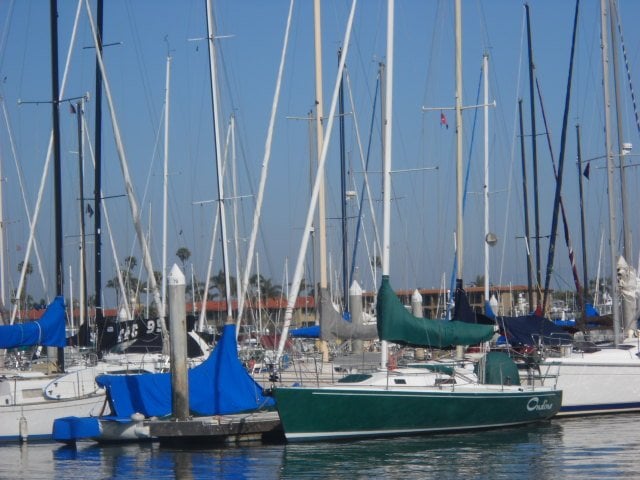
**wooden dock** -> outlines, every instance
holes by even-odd
[[[218,444],[234,444],[246,442],[284,442],[285,438],[277,411],[266,411],[254,413],[200,417],[196,417],[184,420],[152,420],[144,422],[149,428],[150,437],[160,440],[160,444],[175,445],[216,443]]]

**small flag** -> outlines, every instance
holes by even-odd
[[[583,175],[588,179],[589,179],[590,171],[590,163],[587,163],[587,164],[584,170]]]
[[[448,130],[448,123],[446,117],[443,112],[441,112],[440,121],[441,126],[444,125]]]
[[[87,215],[88,213],[89,217],[92,217],[94,213],[94,211],[90,204],[87,204]]]
[[[76,114],[76,110],[73,104],[71,103],[69,103],[70,111],[71,114]]]

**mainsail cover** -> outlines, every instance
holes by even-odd
[[[0,326],[0,348],[11,348],[26,347],[38,345],[56,347],[66,347],[65,323],[66,319],[64,303],[64,297],[58,296],[54,300],[47,308],[39,320],[19,324]]]
[[[274,405],[273,399],[265,396],[262,388],[249,374],[238,359],[234,323],[224,327],[220,340],[208,358],[201,364],[188,371],[189,397],[190,411],[196,415],[232,414]],[[160,417],[170,415],[172,411],[171,373],[154,373],[133,375],[102,375],[95,378],[98,385],[106,389],[109,402],[113,415],[119,418],[129,418],[134,413],[141,413],[148,417],[153,416]]]
[[[320,334],[322,339],[327,341],[340,340],[371,340],[377,338],[377,329],[375,324],[367,325],[362,325],[362,318],[354,319],[350,321],[344,319],[342,314],[335,308],[330,298],[330,294],[326,288],[320,288]]]
[[[402,304],[390,285],[389,276],[383,276],[377,299],[377,326],[380,339],[405,345],[421,346],[436,348],[442,348],[460,345],[473,345],[490,340],[494,334],[494,327],[490,325],[473,324],[457,321],[447,321],[419,318],[412,315]]]
[[[548,319],[532,314],[524,316],[512,317],[501,316],[497,317],[497,322],[501,331],[511,346],[536,346],[540,344],[551,345],[559,345],[571,343],[573,339],[571,335]]]

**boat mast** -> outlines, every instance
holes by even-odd
[[[97,36],[95,72],[95,105],[94,152],[95,163],[94,172],[94,257],[95,322],[97,326],[103,324],[104,318],[102,304],[101,239],[102,197],[101,175],[102,169],[102,77],[100,70],[99,58],[103,53],[103,0],[97,0],[96,9]]]
[[[53,131],[54,174],[55,246],[56,296],[63,296],[64,280],[63,260],[62,199],[61,187],[62,183],[61,174],[60,132],[59,119],[59,101],[60,97],[58,63],[58,32],[57,20],[58,16],[57,0],[50,0],[51,67],[52,103]],[[58,370],[64,373],[64,348],[59,348],[57,353],[58,361]],[[27,263],[22,267],[27,269]]]
[[[456,124],[456,229],[457,270],[456,288],[463,288],[463,274],[464,270],[463,257],[464,250],[463,245],[463,239],[464,235],[462,214],[463,210],[464,183],[463,166],[463,134],[462,111],[462,44],[461,11],[461,0],[455,0],[455,49],[456,65],[455,69],[456,85],[456,97],[455,102]]]
[[[617,225],[615,209],[614,177],[615,171],[610,133],[611,131],[609,77],[609,51],[607,31],[608,0],[600,0],[601,18],[601,32],[603,83],[603,90],[605,114],[605,144],[607,164],[607,183],[609,218],[609,240],[611,271],[612,304],[613,312],[614,346],[618,347],[621,326],[620,322],[617,277]]]
[[[322,151],[319,159],[318,170],[312,191],[300,247],[290,290],[287,295],[287,306],[285,312],[283,326],[276,356],[276,367],[282,357],[293,315],[293,309],[296,303],[304,271],[304,260],[313,227],[313,221],[318,203],[320,185],[328,151],[328,147],[337,105],[339,84],[348,50],[357,0],[352,0],[351,6],[343,43],[343,55],[339,63],[335,86],[332,96],[326,129],[327,135],[322,144]]]
[[[57,0],[50,0],[51,52],[51,68],[52,102],[53,136],[54,174],[55,240],[55,246],[56,264],[55,268],[56,276],[56,296],[63,295],[63,281],[64,277],[63,264],[63,242],[61,198],[61,163],[60,140],[59,111],[59,88],[58,57]]]
[[[579,200],[580,210],[581,232],[582,253],[583,273],[583,305],[587,305],[589,294],[588,271],[586,247],[586,228],[584,202],[583,189],[581,143],[579,123],[576,127],[578,171],[579,187]],[[583,323],[586,319],[586,310],[582,313]]]
[[[85,346],[89,346],[89,332],[85,324],[86,320],[86,298],[87,292],[86,269],[86,249],[85,228],[84,205],[85,200],[84,193],[84,130],[83,126],[84,102],[82,99],[77,102],[75,107],[77,118],[78,140],[78,162],[79,184],[79,194],[80,200],[79,204],[80,224],[80,272],[79,288],[80,292],[79,297],[79,332],[83,332],[82,338],[78,338],[79,345]],[[73,310],[73,301],[72,303],[72,312]]]
[[[388,0],[387,33],[385,80],[383,135],[384,146],[383,167],[383,222],[382,263],[382,275],[388,277],[390,273],[390,242],[391,198],[392,122],[392,105],[394,61],[394,0]],[[386,341],[381,341],[381,368],[386,369],[388,360],[388,346]]]
[[[489,57],[486,52],[483,56],[484,96],[484,103],[483,108],[484,112],[484,184],[483,188],[484,204],[484,232],[485,236],[484,249],[484,295],[485,305],[489,306],[489,249],[490,245],[489,216],[489,105],[488,67]]]
[[[568,236],[568,230],[562,202],[561,191],[563,179],[563,168],[565,156],[567,131],[568,125],[573,67],[578,24],[579,2],[581,0],[576,0],[570,56],[569,70],[568,74],[563,117],[559,158],[558,163],[557,174],[555,171],[555,166],[552,154],[552,161],[556,182],[549,247],[542,305],[542,311],[544,312],[547,305],[547,298],[549,293],[550,281],[553,270],[555,251],[556,236],[558,224],[558,215],[562,209],[565,232],[565,238],[569,251],[569,255],[577,293],[580,295],[580,291],[579,280],[573,257],[573,251]],[[545,118],[545,128],[547,126],[543,108],[543,118]]]
[[[346,183],[347,171],[345,149],[345,129],[344,122],[345,118],[344,103],[344,72],[340,82],[339,97],[339,134],[340,156],[341,198],[341,222],[342,244],[342,279],[343,307],[345,312],[349,312],[349,292],[348,259],[347,234],[348,236],[347,223],[347,212],[346,208],[347,196]],[[339,60],[342,53],[340,48],[337,55]]]
[[[242,292],[247,292],[249,283],[257,237],[259,229],[259,225],[263,202],[264,195],[271,156],[272,142],[275,122],[280,95],[286,55],[288,49],[289,37],[293,12],[294,0],[290,0],[286,29],[284,38],[275,90],[270,116],[269,124],[265,141],[265,148],[253,219],[246,262],[242,279]],[[244,309],[245,299],[245,295],[241,295],[238,301],[236,337],[238,335],[239,325],[242,320]],[[256,251],[256,263],[259,258]],[[258,272],[258,280],[261,279]]]
[[[324,114],[323,109],[322,55],[321,24],[321,15],[320,0],[314,0],[314,41],[315,63],[315,85],[316,107],[316,135],[318,162],[322,153],[322,148],[324,140],[323,118]],[[320,268],[320,289],[326,289],[328,285],[327,272],[326,220],[325,205],[325,196],[324,175],[322,175],[318,197],[318,221]]]
[[[166,310],[167,294],[167,279],[168,275],[167,266],[167,222],[168,200],[168,172],[169,150],[169,133],[170,91],[171,55],[168,53],[166,61],[165,109],[164,136],[164,155],[163,178],[163,220],[162,243],[162,274],[161,297],[160,316],[166,318],[167,308]]]
[[[320,164],[324,141],[323,110],[322,54],[321,21],[321,4],[320,0],[314,0],[314,39],[315,73],[316,117],[316,141],[318,164]],[[324,171],[319,170],[321,177],[319,181],[318,206],[318,220],[319,264],[320,276],[319,291],[322,292],[328,289],[327,266],[326,223],[325,180]],[[320,342],[320,348],[323,357],[323,361],[329,361],[329,354],[327,342],[321,339]],[[316,298],[320,298],[317,291]]]
[[[227,318],[225,323],[233,322],[232,315],[231,288],[230,284],[228,255],[226,243],[227,239],[223,184],[222,171],[222,158],[220,144],[219,119],[218,106],[219,104],[217,82],[214,27],[212,4],[211,0],[207,0],[206,4],[207,24],[211,93],[213,117],[214,153],[216,160],[216,175],[218,191],[218,207],[221,229],[221,244],[225,282],[225,288],[227,308]]]
[[[536,262],[536,286],[539,292],[541,284],[540,234],[539,217],[538,182],[537,153],[537,140],[534,87],[535,65],[533,60],[529,5],[525,3],[527,26],[529,69],[530,108],[531,124],[532,154],[534,198],[534,214]],[[538,298],[537,303],[540,303]]]
[[[630,263],[632,260],[631,227],[628,216],[625,162],[625,148],[622,137],[623,131],[623,124],[621,102],[621,88],[619,78],[619,70],[618,45],[616,25],[617,9],[615,0],[609,0],[609,12],[612,60],[613,65],[615,105],[616,114],[617,154],[619,165],[620,178],[621,198],[622,229],[623,235],[623,255]],[[624,318],[624,324],[627,325],[633,319]]]
[[[142,253],[144,264],[147,271],[149,285],[152,292],[155,304],[160,306],[162,302],[154,273],[149,247],[142,230],[140,219],[140,210],[135,195],[127,161],[121,134],[117,119],[109,85],[105,66],[101,54],[97,52],[101,75],[103,76],[103,81],[111,118],[111,122],[117,151],[127,197],[128,200],[136,234]],[[168,354],[169,350],[169,342],[168,333],[164,316],[160,317],[159,322],[162,336],[163,348],[163,353]],[[87,2],[87,14],[89,18],[94,43],[97,47],[98,42],[93,15]]]
[[[524,211],[525,233],[524,239],[525,243],[527,262],[527,269],[528,303],[530,312],[533,307],[532,274],[532,262],[530,244],[529,242],[530,238],[529,219],[527,170],[526,167],[524,137],[522,99],[519,99],[518,103],[519,117],[520,139],[522,170],[523,198],[524,202]]]

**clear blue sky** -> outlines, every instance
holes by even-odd
[[[204,1],[105,1],[105,43],[120,42],[105,51],[109,80],[144,223],[149,225],[155,270],[161,269],[162,167],[162,130],[166,55],[171,52],[169,266],[178,260],[173,254],[181,245],[189,248],[196,277],[204,278],[215,206],[193,203],[216,198],[207,49],[204,41],[188,41],[206,35]],[[438,166],[437,170],[394,174],[391,272],[396,288],[437,287],[451,275],[455,218],[455,115],[445,111],[450,128],[440,125],[440,112],[423,113],[422,108],[454,105],[454,60],[453,1],[396,0],[393,170]],[[517,133],[517,98],[524,98],[525,132],[530,133],[526,43],[523,3],[515,0],[463,1],[463,44],[464,104],[476,104],[483,52],[490,54],[490,95],[498,104],[490,113],[491,183],[491,228],[500,239],[491,254],[492,283],[526,284],[523,232],[520,149]],[[238,195],[248,195],[257,188],[289,4],[286,0],[214,1],[218,35],[231,35],[218,41],[223,139],[231,113],[236,115]],[[299,119],[313,110],[314,94],[312,1],[296,1],[275,133],[259,252],[261,273],[283,285],[286,259],[292,276],[308,204],[310,148],[309,123]],[[0,3],[0,92],[8,113],[19,164],[25,178],[28,203],[33,208],[45,158],[51,122],[49,105],[18,105],[18,101],[48,100],[51,96],[48,3],[43,0],[4,1]],[[600,48],[599,0],[582,0],[566,155],[563,193],[575,249],[580,254],[575,124],[581,124],[583,159],[594,158],[604,153]],[[359,191],[362,178],[354,117],[365,149],[368,143],[378,63],[386,58],[386,0],[359,1],[347,62],[351,94],[347,93],[346,154]],[[574,1],[539,0],[531,2],[534,57],[556,160],[559,155],[574,6]],[[465,280],[483,273],[482,244],[482,114],[478,114],[473,144],[471,140],[475,110],[464,112],[465,156],[472,150],[469,192],[465,217]],[[7,126],[3,117],[0,123],[0,152],[3,164],[8,290],[15,287],[28,233]],[[61,108],[64,196],[65,274],[72,264],[77,283],[78,183],[76,120],[65,105]],[[607,240],[606,176],[602,160],[596,160],[586,185],[587,235],[590,276],[596,275],[601,232]],[[350,1],[323,1],[324,109],[328,112]],[[65,96],[94,95],[94,52],[87,18],[83,9]],[[333,280],[340,261],[339,225],[340,201],[337,123],[327,164],[327,215]],[[125,198],[107,200],[120,259],[130,255],[141,258]],[[640,35],[633,20],[640,18],[640,2],[621,0],[620,10],[632,81],[636,87],[640,81]],[[538,137],[541,235],[550,231],[554,185],[546,137]],[[55,291],[51,186],[38,226],[38,239],[50,295]],[[109,121],[105,121],[103,190],[107,196],[125,193]],[[61,79],[77,3],[73,0],[59,0],[60,75]],[[625,70],[622,71],[623,137],[640,149]],[[559,232],[553,288],[571,289],[572,285],[564,242]],[[254,201],[245,198],[239,205],[240,255],[246,255]],[[380,172],[380,102],[378,98],[371,147],[371,171]],[[364,240],[361,236],[358,278],[366,289],[374,288],[368,269]],[[116,276],[109,244],[105,234],[103,274],[105,281]],[[637,205],[639,180],[636,168],[629,168],[630,205]],[[372,173],[371,191],[380,216],[380,175]],[[28,290],[38,299],[42,290],[35,271]],[[637,214],[632,210],[631,219],[637,264]],[[93,191],[92,171],[87,165],[85,196]],[[90,101],[86,108],[92,131],[95,105]],[[548,239],[541,242],[543,270],[546,266]],[[370,250],[373,244],[368,210],[365,221]],[[603,251],[603,271],[609,272],[606,242]],[[539,102],[537,131],[544,132]],[[527,159],[531,162],[531,140],[526,138]],[[222,268],[217,248],[214,272]],[[226,178],[227,192],[231,191],[231,177]],[[94,252],[90,237],[88,253]]]

